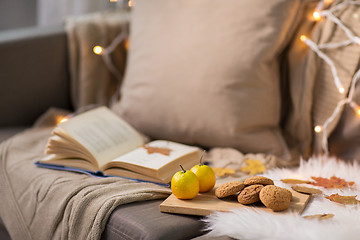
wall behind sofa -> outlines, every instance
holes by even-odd
[[[127,4],[127,0],[118,0],[116,3],[109,0],[0,0],[0,31],[35,26],[43,26],[62,23],[66,16],[71,16],[85,14],[91,12],[104,10],[123,6]]]
[[[5,30],[19,28],[27,27],[36,25],[37,21],[37,0],[0,0],[0,31]]]

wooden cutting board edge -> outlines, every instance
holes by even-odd
[[[206,216],[216,211],[225,212],[231,211],[232,209],[243,208],[247,208],[266,211],[267,212],[278,214],[293,212],[297,214],[301,214],[310,200],[311,195],[297,192],[290,189],[293,195],[293,199],[290,206],[287,210],[279,212],[275,212],[265,206],[261,207],[250,205],[249,206],[240,204],[234,198],[232,201],[228,199],[226,200],[218,199],[214,194],[214,190],[208,193],[200,194],[193,199],[189,200],[184,200],[178,199],[172,194],[165,200],[161,203],[159,207],[161,212],[190,215]]]

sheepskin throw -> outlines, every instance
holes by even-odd
[[[348,163],[332,158],[318,157],[314,157],[306,161],[301,161],[300,166],[295,169],[284,169],[276,168],[269,171],[264,175],[273,179],[276,185],[287,188],[292,186],[279,180],[287,178],[310,180],[312,176],[316,177],[331,178],[333,175],[346,181],[353,181],[354,183],[351,187],[339,188],[329,188],[310,186],[313,188],[319,188],[324,194],[314,195],[301,215],[287,214],[276,214],[259,211],[250,210],[246,208],[231,211],[233,212],[214,213],[203,220],[207,222],[211,236],[217,236],[226,235],[236,239],[308,239],[325,239],[329,240],[336,239],[359,239],[360,233],[360,204],[346,205],[330,201],[325,197],[336,193],[343,196],[360,196],[360,166],[356,163]],[[335,215],[331,218],[321,220],[317,219],[307,219],[303,217],[316,214],[333,214]]]

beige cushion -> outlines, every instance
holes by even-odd
[[[360,161],[360,121],[353,108],[348,105],[346,105],[339,121],[336,127],[332,133],[329,138],[329,150],[331,155],[335,155],[339,158],[350,161],[355,160]],[[358,83],[355,90],[354,101],[360,106],[360,84]]]
[[[288,151],[279,127],[281,106],[278,56],[282,53],[294,29],[297,14],[303,1],[291,0],[246,0],[214,1],[200,0],[194,1],[184,0],[178,1],[138,0],[131,19],[130,49],[121,100],[113,109],[139,130],[153,138],[167,139],[175,141],[212,147],[217,146],[234,147],[243,152],[262,152],[275,154],[287,158]]]
[[[71,81],[71,96],[73,105],[77,110],[92,104],[109,105],[113,101],[112,96],[117,93],[117,89],[120,84],[125,68],[125,64],[124,60],[126,55],[126,51],[123,44],[119,44],[109,56],[116,65],[116,74],[107,66],[103,56],[94,54],[92,51],[94,46],[99,45],[104,48],[108,47],[117,35],[123,32],[126,37],[126,28],[128,27],[129,15],[126,11],[108,11],[91,13],[84,15],[76,16],[72,16],[66,19],[65,27],[67,35],[69,54],[69,65]]]

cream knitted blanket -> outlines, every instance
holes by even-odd
[[[71,95],[72,101],[76,109],[93,104],[109,105],[114,101],[118,100],[118,91],[122,81],[122,77],[125,70],[126,54],[125,41],[123,40],[117,45],[112,47],[113,51],[109,54],[97,55],[93,53],[93,47],[98,46],[105,48],[110,46],[114,40],[120,34],[125,37],[127,36],[130,14],[127,10],[119,10],[97,12],[79,16],[67,18],[65,28],[68,40],[69,58],[69,65],[71,81]],[[112,69],[105,63],[109,61],[113,63]]]
[[[38,240],[45,239],[100,239],[102,232],[111,213],[117,206],[136,201],[165,198],[171,193],[171,189],[152,184],[135,182],[119,178],[102,178],[92,177],[82,174],[38,168],[33,163],[43,156],[44,147],[51,132],[51,128],[32,128],[0,144],[0,215],[12,239],[34,239]]]

